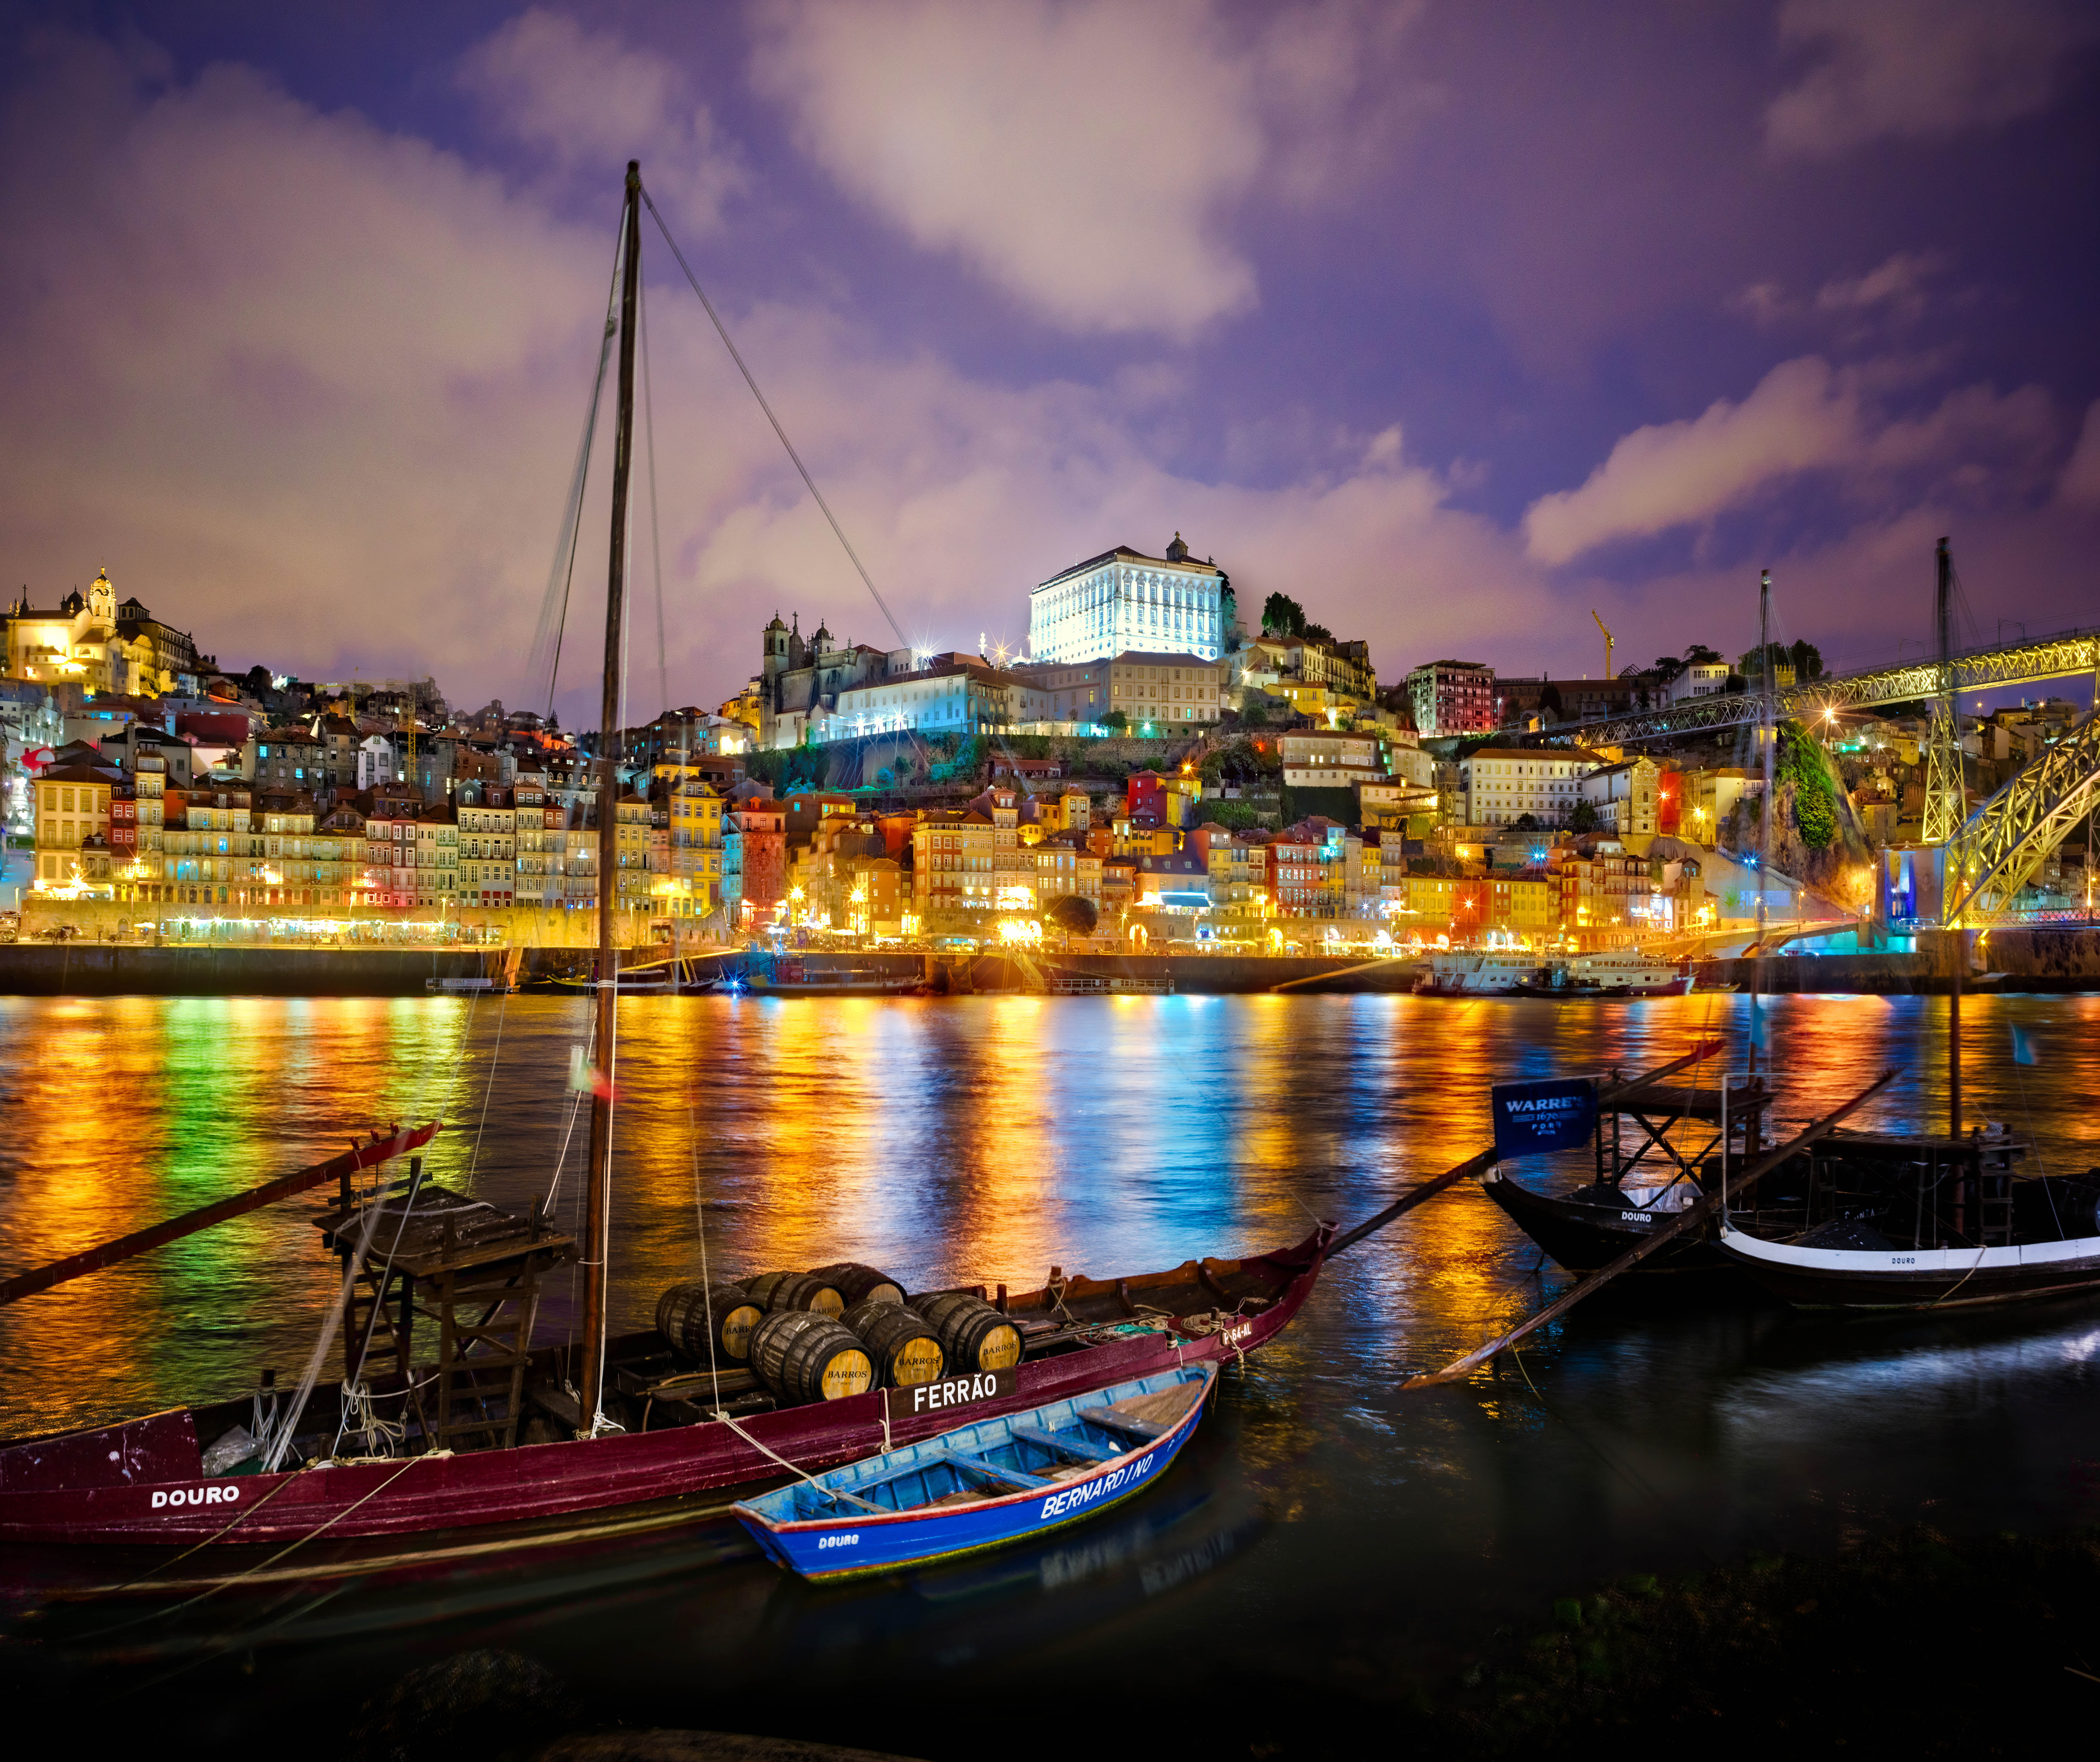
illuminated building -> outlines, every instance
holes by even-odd
[[[1582,779],[1603,766],[1604,760],[1588,752],[1483,747],[1459,761],[1458,770],[1465,825],[1484,827],[1510,825],[1527,815],[1545,825],[1564,825],[1582,796]]]
[[[1417,668],[1409,673],[1405,681],[1416,731],[1424,738],[1488,731],[1498,726],[1498,709],[1493,671],[1484,664],[1442,659]]]
[[[1195,562],[1177,532],[1163,558],[1151,557],[1122,546],[1083,562],[1039,584],[1030,594],[1029,653],[1038,662],[1074,665],[1136,651],[1170,652],[1201,661],[1218,660],[1233,615],[1233,594],[1227,575],[1210,561]]]
[[[86,882],[83,863],[102,868],[106,882],[112,792],[126,782],[123,774],[115,768],[84,764],[47,767],[38,778],[32,791],[35,819],[35,865],[32,888],[39,893],[73,889]],[[82,853],[91,846],[94,853],[84,859]]]

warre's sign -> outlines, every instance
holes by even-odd
[[[1594,1081],[1587,1078],[1494,1085],[1490,1093],[1497,1157],[1502,1160],[1582,1146],[1589,1140],[1598,1117]]]

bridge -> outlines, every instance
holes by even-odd
[[[1773,700],[1777,717],[1806,721],[1826,713],[1932,700],[1964,691],[1995,689],[2081,674],[2100,674],[2100,629],[2080,629],[2036,640],[1982,647],[1954,654],[1947,663],[1924,658],[1882,669],[1824,678],[1779,689]],[[1690,699],[1665,707],[1582,722],[1555,724],[1539,730],[1539,738],[1594,747],[1639,745],[1710,731],[1757,724],[1762,713],[1760,695],[1748,691]]]
[[[2022,915],[2014,909],[2018,894],[2071,831],[2100,807],[2100,712],[2089,715],[2031,762],[1961,824],[1945,845],[1943,921],[1948,927],[1974,926]]]

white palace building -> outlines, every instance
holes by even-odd
[[[1029,652],[1036,663],[1071,664],[1115,656],[1130,651],[1170,651],[1214,661],[1219,657],[1233,611],[1229,577],[1212,563],[1193,561],[1178,532],[1163,558],[1149,557],[1123,546],[1082,563],[1043,582],[1031,592]]]

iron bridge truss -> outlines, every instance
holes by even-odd
[[[2010,909],[2018,893],[2074,826],[2100,806],[2100,713],[2092,713],[2028,765],[1970,818],[1945,846],[1943,923],[1948,928],[1972,927],[2024,916]]]
[[[1783,688],[1774,696],[1779,717],[1805,721],[1837,711],[1943,697],[1950,691],[1980,691],[2100,670],[2100,631],[2078,630],[2036,641],[1978,649],[1955,656],[1945,669],[1939,660],[1923,660]],[[1664,708],[1586,722],[1554,725],[1539,731],[1542,738],[1592,746],[1635,745],[1702,731],[1755,724],[1762,713],[1758,694],[1749,692],[1700,697]]]

